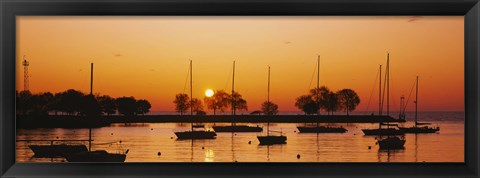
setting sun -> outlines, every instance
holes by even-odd
[[[205,94],[208,98],[209,97],[213,96],[214,92],[213,90],[209,89],[208,88],[205,92]]]

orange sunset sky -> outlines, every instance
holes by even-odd
[[[385,69],[387,52],[390,52],[391,111],[399,110],[400,95],[408,96],[413,86],[416,74],[420,76],[419,111],[464,111],[464,16],[378,17],[371,16],[357,17],[330,17],[326,16],[308,17],[187,17],[160,16],[154,17],[67,17],[56,16],[41,17],[17,16],[17,90],[23,90],[23,69],[21,62],[25,54],[29,60],[30,90],[34,93],[50,91],[55,93],[69,89],[74,89],[89,93],[90,63],[95,64],[94,93],[109,95],[113,97],[128,96],[150,100],[153,111],[173,111],[175,94],[190,91],[186,84],[189,60],[193,60],[193,97],[204,99],[206,89],[231,91],[232,61],[236,60],[235,89],[246,99],[250,111],[257,110],[267,97],[267,66],[271,65],[271,100],[279,105],[280,112],[299,111],[294,105],[295,98],[306,93],[316,85],[315,71],[317,55],[321,55],[320,83],[335,91],[346,88],[354,89],[362,100],[356,111],[376,111],[378,107],[378,68],[381,63]],[[414,110],[413,93],[407,111]]]

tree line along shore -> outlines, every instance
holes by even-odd
[[[79,91],[72,89],[56,93],[47,92],[34,94],[27,90],[16,92],[16,114],[20,116],[35,115],[33,116],[50,115],[89,116],[107,116],[114,115],[133,116],[144,115],[150,112],[151,106],[150,101],[143,99],[136,100],[133,96],[126,96],[115,98],[108,95],[99,95],[85,94]],[[323,86],[317,88],[311,89],[308,94],[300,96],[295,99],[295,106],[306,115],[318,115],[323,114],[332,115],[336,112],[342,112],[349,116],[349,112],[354,111],[360,102],[358,95],[352,89],[343,89],[336,92],[330,91],[327,87]],[[219,111],[224,112],[232,109],[232,116],[237,111],[248,111],[247,101],[237,92],[228,93],[222,90],[217,90],[212,96],[203,98],[203,101],[197,98],[190,98],[186,93],[180,93],[175,96],[173,103],[175,107],[175,111],[182,115],[197,115],[201,116],[206,115],[205,107],[213,112],[213,116]],[[266,101],[261,104],[261,109],[251,112],[252,114],[267,115],[276,115],[279,111],[279,106],[271,101]]]
[[[197,98],[190,98],[186,93],[180,93],[176,95],[173,101],[177,115],[144,115],[150,112],[151,106],[150,101],[143,99],[136,99],[132,96],[128,97],[124,96],[116,98],[105,95],[99,95],[85,94],[79,91],[71,89],[53,94],[48,92],[33,94],[27,90],[16,92],[16,102],[17,126],[21,128],[36,127],[97,127],[106,126],[112,123],[123,123],[174,122],[249,122],[253,123],[270,122],[293,123],[311,122],[330,123],[365,123],[388,122],[397,122],[400,121],[389,116],[361,115],[352,115],[348,113],[354,111],[361,101],[353,89],[344,89],[334,92],[324,86],[311,89],[307,94],[295,98],[295,106],[305,114],[301,115],[278,115],[279,110],[278,105],[270,101],[265,101],[259,110],[252,111],[250,115],[235,115],[236,111],[248,111],[247,101],[237,92],[228,93],[222,90],[216,90],[212,96],[202,98],[204,102]],[[223,112],[232,110],[232,115],[217,115],[218,111]],[[213,114],[207,115],[204,108],[211,110]],[[334,115],[336,111],[341,114]]]

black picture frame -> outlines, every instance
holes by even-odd
[[[93,177],[110,176],[155,177],[299,177],[371,177],[375,176],[404,177],[479,177],[479,143],[479,103],[480,99],[478,86],[479,82],[480,36],[480,5],[478,0],[106,0],[102,1],[82,0],[0,0],[1,37],[0,50],[1,59],[0,64],[0,100],[1,104],[0,111],[0,176],[5,177],[50,177],[54,176],[67,177]],[[230,15],[238,16],[253,15],[263,16],[268,15],[292,15],[296,16],[309,15],[464,15],[465,19],[465,163],[123,163],[119,164],[111,163],[15,163],[15,94],[16,24],[15,17],[23,15],[114,15],[118,16],[139,15]]]

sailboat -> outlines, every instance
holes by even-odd
[[[235,111],[236,107],[235,109],[234,89],[235,69],[235,61],[233,61],[233,66],[232,85],[232,94],[231,98],[232,112],[232,121],[230,126],[213,126],[214,131],[217,132],[262,132],[263,130],[263,128],[258,126],[238,125],[234,122]]]
[[[205,130],[203,126],[199,126],[195,125],[194,124],[192,120],[191,126],[191,130],[189,131],[178,132],[174,132],[177,137],[179,140],[192,139],[215,139],[216,137],[217,136],[215,132]],[[193,96],[192,92],[193,87],[192,76],[192,60],[190,60],[190,105],[193,105]],[[193,107],[190,107],[190,113],[193,119]]]
[[[85,145],[81,144],[64,144],[66,143],[55,145],[52,140],[50,145],[31,145],[27,146],[34,152],[34,157],[41,158],[63,157],[67,154],[71,154],[88,151],[87,147]]]
[[[363,133],[366,135],[404,135],[405,133],[404,131],[397,128],[395,128],[399,126],[397,124],[383,123],[379,123],[379,125],[378,129],[362,129]],[[385,79],[386,81],[384,86],[386,86],[387,90],[387,115],[389,115],[389,53],[387,53],[386,77]],[[383,107],[383,97],[382,99],[378,99],[381,100],[379,104],[380,105],[379,109],[380,115],[381,115]],[[381,90],[382,89],[379,90],[380,94],[378,95],[382,95]],[[380,68],[380,78],[381,76],[381,66]],[[380,79],[380,89],[381,87],[381,77]],[[387,126],[387,128],[382,128],[382,126]]]
[[[398,128],[406,133],[435,133],[439,131],[441,129],[438,127],[429,127],[427,126],[432,124],[430,123],[422,123],[418,122],[417,118],[418,106],[418,75],[416,78],[416,98],[414,104],[415,102],[415,122],[413,127],[400,127]],[[424,126],[422,127],[418,127],[422,125]]]
[[[328,126],[320,126],[318,121],[316,124],[316,126],[310,126],[304,125],[306,126],[298,126],[297,129],[298,129],[300,133],[344,133],[348,131],[348,130],[342,127]],[[320,64],[320,56],[319,54],[317,61],[317,88],[315,89],[319,89]]]
[[[389,149],[387,150],[394,149],[403,149],[406,141],[404,138],[405,137],[400,138],[396,136],[388,136],[387,138],[383,139],[379,139],[377,142],[378,146],[379,144],[380,149]]]
[[[286,144],[287,137],[283,135],[283,133],[282,132],[274,131],[270,131],[269,126],[269,120],[267,123],[267,135],[265,136],[257,136],[258,141],[259,139],[260,145],[265,145],[282,144]],[[270,103],[269,97],[270,93],[270,67],[269,65],[268,72],[268,88],[267,103]],[[271,135],[270,132],[275,132],[281,134],[279,135]]]
[[[92,151],[91,148],[91,140],[92,142],[91,135],[91,128],[89,128],[89,147],[88,151],[71,154],[65,154],[65,157],[68,162],[124,162],[126,158],[126,154],[130,151],[128,149],[125,151],[122,150],[122,153],[110,153],[105,150],[96,150]],[[115,143],[117,142],[113,142],[111,143]]]
[[[65,154],[65,157],[68,162],[124,162],[126,158],[126,154],[127,154],[129,150],[127,149],[124,153],[122,149],[122,153],[110,153],[105,150],[97,150],[93,151],[91,150],[92,140],[92,129],[90,126],[89,131],[89,138],[88,140],[89,144],[88,151],[70,154]],[[93,96],[92,92],[93,80],[93,63],[91,63],[91,81],[90,92],[90,96]]]

